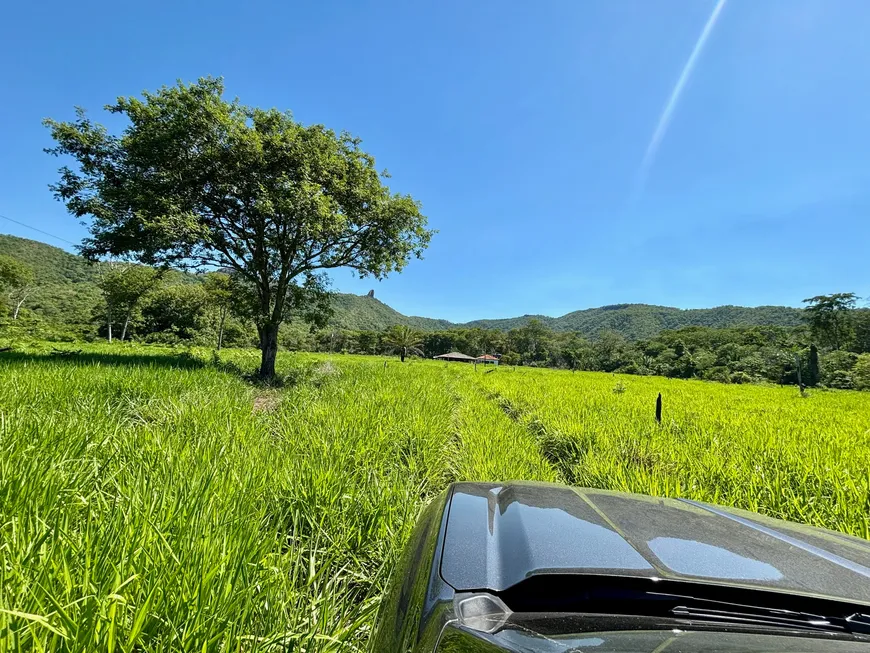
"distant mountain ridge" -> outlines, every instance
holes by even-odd
[[[554,331],[577,331],[591,337],[606,329],[619,332],[631,339],[641,339],[653,337],[663,330],[691,326],[714,327],[719,328],[741,326],[799,326],[802,322],[803,309],[781,306],[744,307],[728,305],[705,309],[682,309],[671,307],[642,304],[621,304],[580,310],[555,318],[543,316],[524,316],[516,318],[471,321],[466,326],[506,330],[527,324],[531,319],[538,319]]]
[[[330,325],[336,328],[379,331],[394,325],[405,325],[424,331],[444,330],[458,328],[478,328],[506,330],[523,326],[536,319],[555,331],[575,331],[592,338],[604,330],[613,330],[630,339],[652,338],[663,330],[692,326],[719,327],[750,326],[796,326],[802,323],[802,309],[782,306],[765,306],[757,307],[723,306],[706,309],[687,309],[641,304],[617,304],[575,311],[559,317],[532,315],[499,319],[484,319],[463,323],[453,323],[447,320],[404,315],[374,297],[337,293],[332,300],[333,312]],[[44,243],[8,235],[0,235],[0,253],[15,257],[34,268],[39,286],[28,306],[33,312],[51,320],[67,319],[74,314],[82,324],[90,319],[93,306],[100,301],[95,269],[81,257]]]
[[[664,330],[692,326],[714,327],[757,326],[797,326],[803,323],[801,309],[782,306],[765,306],[757,307],[723,306],[706,309],[687,309],[641,304],[620,304],[575,311],[559,317],[528,315],[512,318],[476,320],[464,323],[454,323],[444,320],[404,315],[374,298],[339,293],[334,301],[335,313],[330,323],[338,328],[379,330],[400,323],[425,331],[455,328],[481,328],[505,331],[523,326],[535,318],[554,331],[577,331],[588,337],[594,337],[604,330],[616,331],[633,340],[653,337]]]

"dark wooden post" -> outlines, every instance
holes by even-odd
[[[661,393],[658,393],[656,404],[656,410],[655,417],[657,422],[661,424],[662,412],[662,397]]]

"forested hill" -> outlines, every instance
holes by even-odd
[[[60,323],[84,323],[90,320],[93,308],[100,300],[100,292],[96,284],[96,268],[81,257],[41,242],[0,234],[0,255],[12,256],[31,268],[34,272],[36,286],[25,306],[30,311],[50,321]]]
[[[630,339],[650,338],[666,329],[676,329],[688,326],[724,327],[745,326],[796,326],[802,323],[802,310],[783,306],[742,307],[738,306],[723,306],[706,309],[681,309],[670,307],[641,304],[620,304],[576,311],[557,318],[535,315],[515,318],[472,321],[462,326],[507,330],[523,326],[533,319],[537,319],[554,331],[576,331],[591,337],[603,330],[617,331]]]
[[[459,326],[446,320],[404,315],[374,297],[363,296],[341,293],[334,294],[332,303],[333,313],[330,323],[334,326],[345,329],[378,331],[397,324],[410,326],[423,331],[430,331],[447,329]]]
[[[692,326],[721,327],[748,326],[796,326],[802,323],[802,309],[779,306],[754,307],[724,306],[707,309],[687,309],[639,304],[626,304],[581,310],[556,318],[534,315],[503,319],[477,320],[466,323],[451,323],[444,320],[405,316],[378,300],[363,296],[340,294],[335,298],[333,324],[341,328],[353,329],[379,330],[395,324],[405,324],[424,331],[452,328],[483,328],[504,331],[523,326],[535,318],[552,330],[563,332],[579,332],[592,338],[603,330],[615,331],[632,340],[650,338],[664,330]]]
[[[333,301],[332,326],[343,329],[379,331],[396,324],[407,325],[425,331],[475,327],[496,329],[504,331],[527,324],[532,318],[537,319],[555,331],[574,331],[593,337],[603,330],[613,330],[631,339],[651,338],[663,330],[691,326],[725,327],[760,325],[793,326],[800,324],[802,311],[796,308],[772,306],[750,308],[734,306],[685,310],[669,307],[634,304],[621,304],[576,311],[560,317],[533,316],[488,320],[478,320],[463,324],[452,323],[445,320],[404,315],[375,298],[348,294],[336,294]],[[38,287],[27,307],[35,314],[53,321],[84,323],[90,321],[93,308],[100,301],[95,268],[80,257],[46,243],[0,234],[0,254],[11,255],[33,268]]]

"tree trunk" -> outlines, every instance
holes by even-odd
[[[122,332],[120,339],[124,341],[126,336],[127,330],[131,315],[131,310],[126,313],[125,318],[123,325]]]
[[[261,352],[262,354],[259,375],[261,379],[270,380],[275,377],[275,366],[278,347],[278,324],[274,324],[270,323],[258,328]]]
[[[20,309],[27,297],[26,295],[23,297],[16,303],[13,315],[13,320],[17,320],[19,315]]]
[[[405,347],[402,347],[400,353],[400,362],[404,363],[406,354],[406,350]]]
[[[220,311],[219,333],[218,335],[217,350],[220,351],[222,347],[223,333],[224,329],[224,325],[227,311],[227,307],[222,307]]]
[[[112,331],[113,323],[111,310],[110,307],[107,311],[107,322],[108,338],[108,342],[111,344],[113,340],[113,335]]]

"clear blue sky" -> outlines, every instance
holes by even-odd
[[[554,315],[610,303],[640,302],[689,307],[799,303],[806,296],[840,290],[870,295],[870,6],[866,0],[729,0],[718,15],[651,153],[646,174],[640,170],[664,109],[716,4],[715,0],[589,0],[408,2],[404,0],[291,2],[59,2],[6,4],[0,57],[0,213],[77,243],[85,231],[48,193],[58,162],[41,151],[50,142],[41,118],[71,119],[76,104],[102,119],[100,107],[116,97],[204,75],[224,75],[229,94],[248,104],[291,109],[299,120],[352,131],[392,174],[391,187],[419,198],[437,234],[424,258],[381,284],[335,274],[336,289],[360,293],[375,287],[377,296],[402,312],[458,320],[535,313]],[[0,232],[50,240],[1,219]]]

